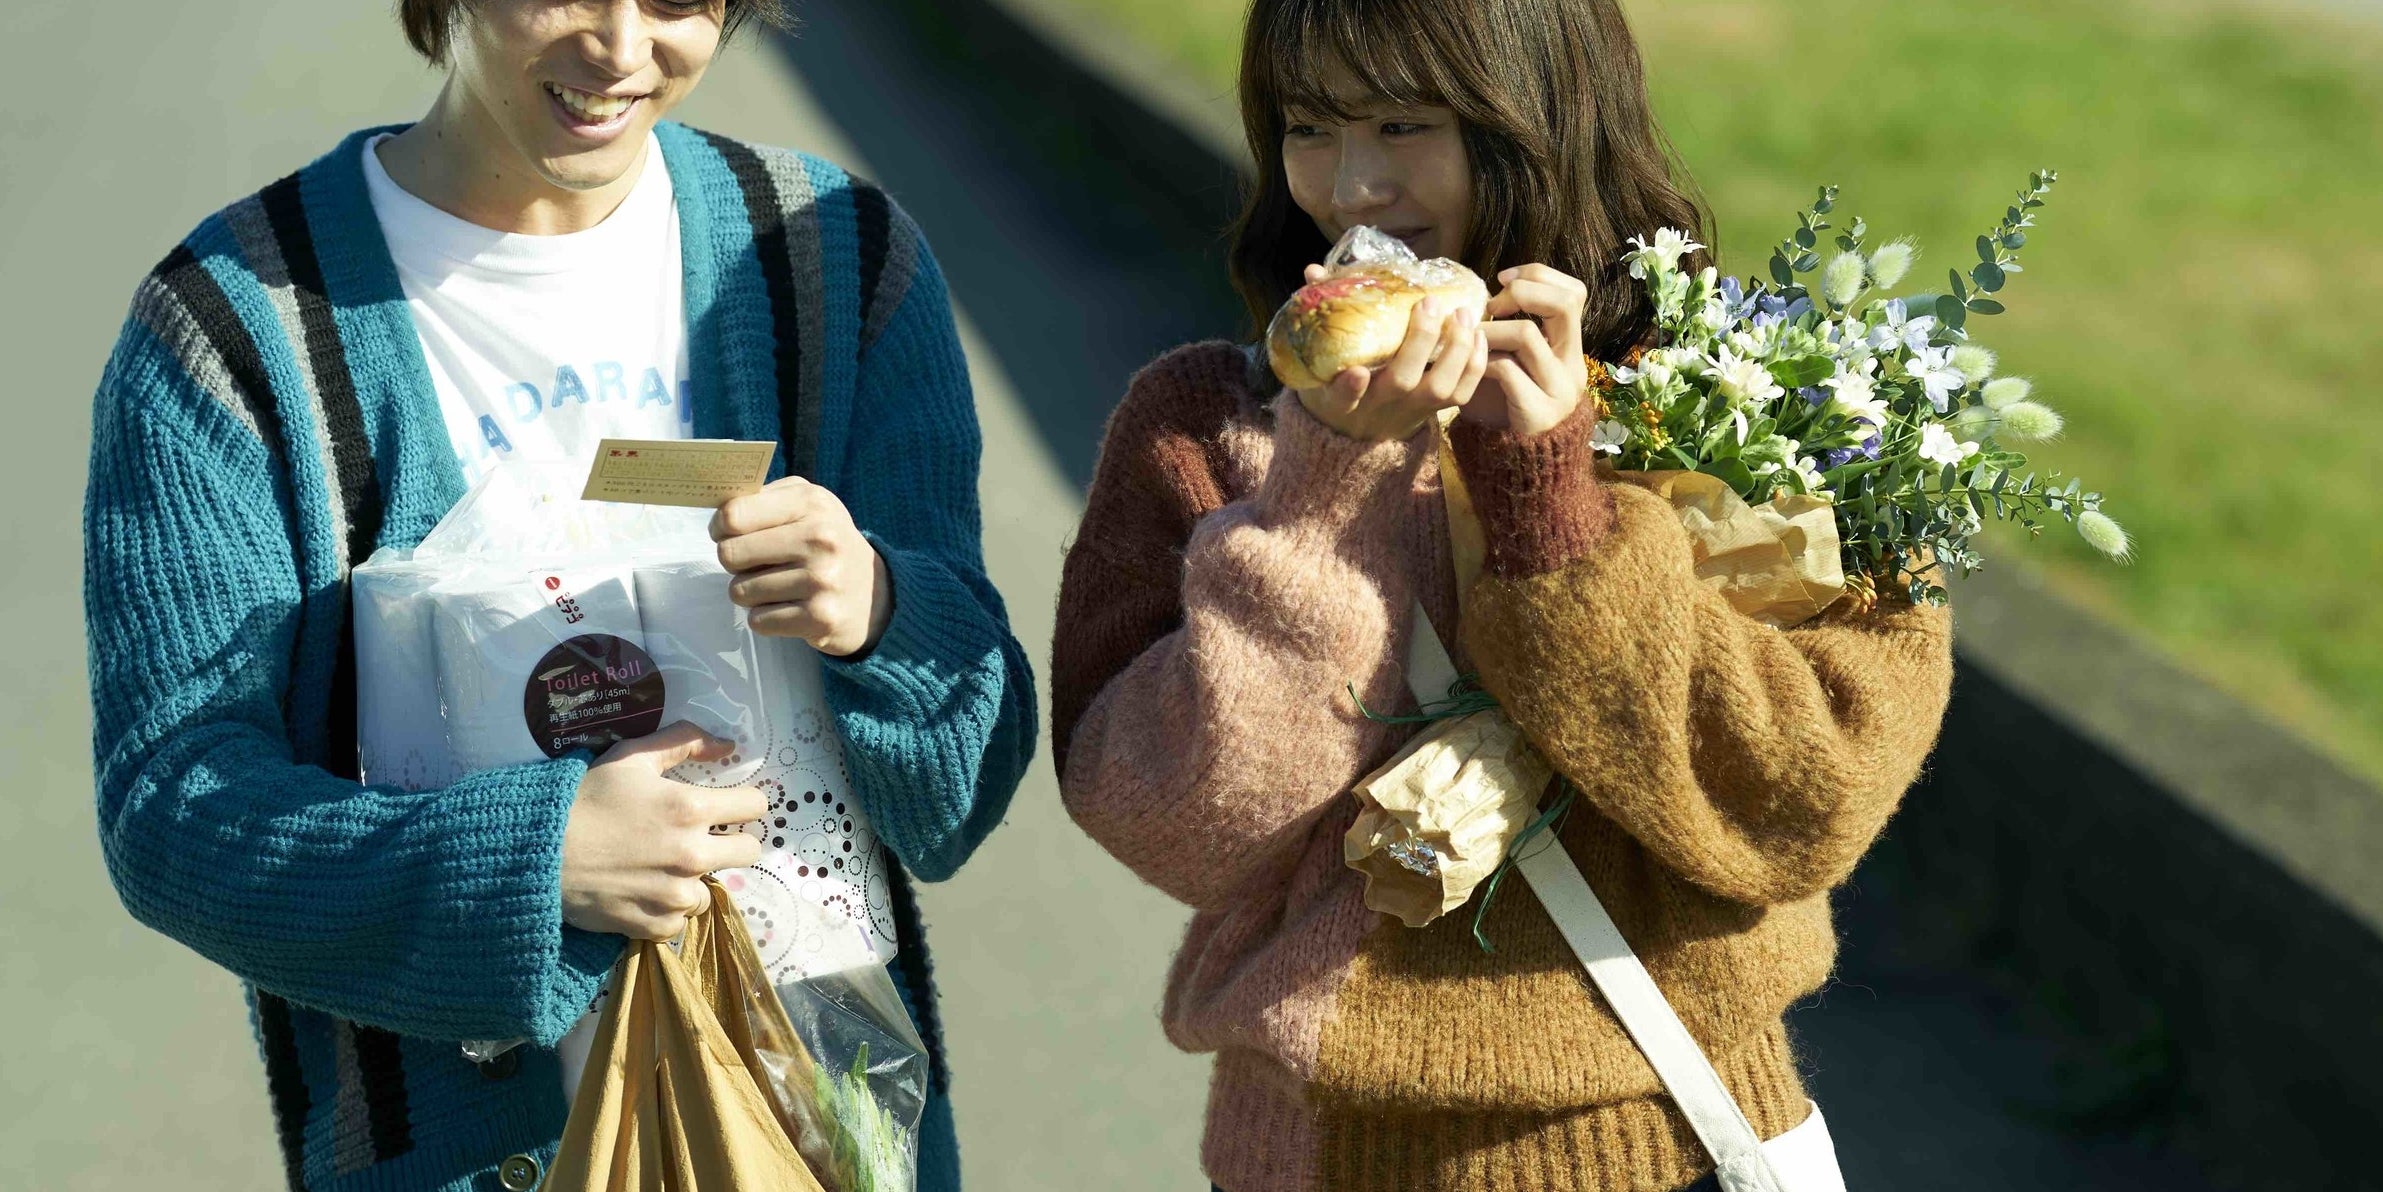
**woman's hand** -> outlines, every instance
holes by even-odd
[[[728,594],[734,603],[750,610],[749,623],[756,633],[801,639],[826,654],[844,658],[873,646],[882,635],[893,608],[893,584],[885,562],[860,532],[842,502],[827,488],[790,476],[752,494],[731,499],[720,507],[710,525],[721,565],[733,574]]]
[[[1429,297],[1412,308],[1408,331],[1393,359],[1378,368],[1353,367],[1344,370],[1324,388],[1297,390],[1302,405],[1320,421],[1345,436],[1369,441],[1406,439],[1446,409],[1465,405],[1473,396],[1489,362],[1489,351],[1480,334],[1480,321],[1469,311],[1452,312],[1446,300]],[[1323,276],[1322,266],[1309,266],[1306,277],[1311,283]]]
[[[1490,352],[1485,381],[1461,415],[1480,424],[1527,436],[1546,432],[1569,418],[1585,395],[1588,378],[1581,329],[1588,289],[1583,282],[1542,264],[1529,264],[1500,272],[1498,281],[1507,288],[1489,300],[1481,332]]]
[[[663,775],[680,764],[726,757],[734,745],[682,721],[652,735],[614,745],[584,775],[566,825],[562,850],[561,883],[563,920],[585,930],[651,940],[673,939],[684,928],[688,915],[709,905],[701,877],[715,870],[753,865],[761,858],[761,841],[745,832],[714,830],[761,818],[767,811],[766,797],[754,787],[714,789],[677,782]]]

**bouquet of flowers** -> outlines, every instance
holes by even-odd
[[[1681,271],[1680,258],[1702,247],[1675,229],[1632,240],[1625,262],[1653,301],[1660,341],[1611,373],[1593,443],[1622,472],[1687,471],[1719,479],[1752,507],[1784,497],[1818,498],[1832,507],[1846,591],[1860,604],[1898,588],[1914,602],[1943,603],[1942,567],[1964,575],[1983,564],[1972,543],[1987,516],[2018,521],[2035,534],[2054,516],[2069,521],[2092,547],[2117,560],[2129,556],[2129,537],[2080,483],[2024,473],[2026,458],[2005,444],[2049,440],[2063,428],[2059,414],[2032,398],[2027,380],[1997,376],[1997,356],[1968,335],[1968,318],[2002,313],[2001,293],[2056,175],[2042,170],[1977,245],[1977,264],[1951,273],[1948,293],[1880,299],[1910,273],[1918,251],[1908,238],[1870,247],[1864,220],[1832,229],[1838,188],[1826,187],[1769,259],[1769,282]],[[1835,253],[1823,264],[1819,238],[1834,229]]]
[[[2052,439],[2063,423],[2018,377],[1998,377],[1996,355],[1969,338],[1968,317],[2002,314],[2001,292],[2056,175],[2042,171],[1977,246],[1978,261],[1939,295],[1880,299],[1910,273],[1918,251],[1909,239],[1871,247],[1860,218],[1834,235],[1835,253],[1823,266],[1819,245],[1838,193],[1826,187],[1771,257],[1769,283],[1681,271],[1680,259],[1701,247],[1673,228],[1636,240],[1624,262],[1652,299],[1659,341],[1620,364],[1591,366],[1603,406],[1591,441],[1624,479],[1669,500],[1687,529],[1698,576],[1745,616],[1785,629],[1845,600],[1864,612],[1886,591],[1918,603],[1943,603],[1942,567],[1965,574],[1983,564],[1972,543],[1988,516],[2017,521],[2038,533],[2049,518],[2067,519],[2101,553],[2124,560],[2129,538],[2081,483],[2022,474],[2026,457],[2004,445]],[[1366,905],[1420,927],[1480,895],[1473,931],[1486,951],[1483,917],[1520,847],[1563,817],[1575,793],[1568,782],[1544,811],[1537,804],[1552,772],[1488,694],[1428,651],[1444,674],[1408,660],[1420,712],[1373,719],[1426,725],[1401,752],[1357,784],[1361,812],[1344,839],[1344,860],[1367,876]],[[1453,547],[1476,522],[1451,456],[1442,457]],[[1469,586],[1468,552],[1456,548],[1460,593]],[[1375,251],[1396,256],[1404,248],[1387,241]]]

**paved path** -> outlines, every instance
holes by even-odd
[[[89,393],[134,282],[196,218],[313,157],[348,128],[418,115],[437,80],[408,56],[384,6],[274,0],[116,0],[103,4],[10,5],[0,20],[24,93],[42,98],[0,117],[0,276],[10,281],[0,354],[11,366],[15,456],[0,472],[12,518],[0,522],[0,623],[13,629],[14,677],[0,703],[0,933],[10,952],[0,989],[0,1192],[165,1187],[196,1190],[269,1188],[277,1181],[258,1065],[231,978],[127,918],[105,882],[92,833],[77,554]],[[900,46],[866,0],[809,0],[804,38],[735,47],[683,114],[718,131],[819,151],[885,183],[924,224],[951,277],[965,323],[986,440],[984,497],[989,564],[1032,655],[1044,657],[1062,541],[1074,524],[1100,421],[1131,368],[1171,342],[1232,330],[1213,280],[1164,255],[1131,209],[1032,174],[981,111]],[[1087,1188],[1196,1190],[1196,1131],[1205,1067],[1166,1048],[1154,1024],[1162,970],[1183,916],[1087,843],[1060,812],[1045,762],[1037,765],[1006,824],[959,879],[923,892],[946,1002],[969,1187],[994,1192]],[[2009,1110],[2054,1079],[2024,1042],[1996,1032],[1975,990],[1870,975],[1849,955],[1850,982],[1798,1017],[1858,1189],[2195,1188],[2190,1175],[2134,1152],[2078,1149]]]
[[[259,1069],[234,980],[217,968],[130,920],[107,885],[92,832],[77,525],[91,390],[134,283],[197,218],[311,158],[354,126],[411,119],[424,108],[437,80],[409,57],[385,6],[230,0],[199,6],[152,0],[102,5],[9,6],[0,28],[25,54],[20,85],[43,99],[0,122],[0,157],[8,178],[0,222],[0,274],[12,283],[0,352],[13,366],[15,458],[0,473],[14,517],[0,523],[0,624],[15,627],[15,675],[0,712],[9,800],[0,803],[0,929],[11,954],[0,981],[0,1190],[255,1189],[278,1181]],[[1046,766],[1038,762],[1008,823],[959,880],[923,893],[946,1003],[971,1188],[1196,1188],[1196,1124],[1206,1067],[1169,1050],[1153,1026],[1161,971],[1183,916],[1109,862],[1064,821]],[[975,326],[962,294],[986,444],[985,505],[989,564],[1033,655],[1048,643],[1060,547],[1080,508],[1078,495]],[[763,42],[732,48],[683,115],[722,132],[813,150],[872,174]],[[1064,1155],[1064,1178],[1042,1159]]]

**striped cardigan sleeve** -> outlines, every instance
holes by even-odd
[[[362,785],[296,760],[284,710],[303,598],[270,400],[254,391],[254,348],[203,270],[145,281],[97,392],[85,517],[85,586],[100,838],[110,875],[129,912],[269,993],[355,1022],[426,1038],[558,1038],[591,1000],[621,943],[563,926],[559,907],[560,844],[583,764],[565,760],[480,774],[441,791],[411,792]]]
[[[1034,750],[1037,733],[1032,674],[983,565],[978,484],[981,440],[968,373],[941,271],[908,217],[872,188],[862,188],[858,200],[877,211],[890,240],[868,294],[846,474],[848,510],[886,561],[894,587],[894,613],[878,645],[860,659],[827,659],[826,682],[858,798],[878,833],[911,872],[931,882],[950,878],[1000,821]]]

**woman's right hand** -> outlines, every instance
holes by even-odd
[[[1488,350],[1477,313],[1451,310],[1446,299],[1427,298],[1412,309],[1407,333],[1393,359],[1378,368],[1353,367],[1344,370],[1323,388],[1297,390],[1298,399],[1311,415],[1344,436],[1367,440],[1395,440],[1410,437],[1446,409],[1461,407],[1471,398],[1488,366]],[[1309,265],[1305,277],[1311,283],[1323,278],[1323,266]]]
[[[761,857],[761,841],[742,831],[713,832],[714,825],[733,826],[763,817],[768,802],[756,787],[706,788],[667,779],[664,773],[682,764],[725,757],[734,745],[682,721],[649,736],[615,744],[585,773],[566,826],[562,859],[562,900],[564,921],[585,930],[649,940],[673,939],[684,929],[689,915],[710,904],[701,877],[716,870],[754,865]]]

